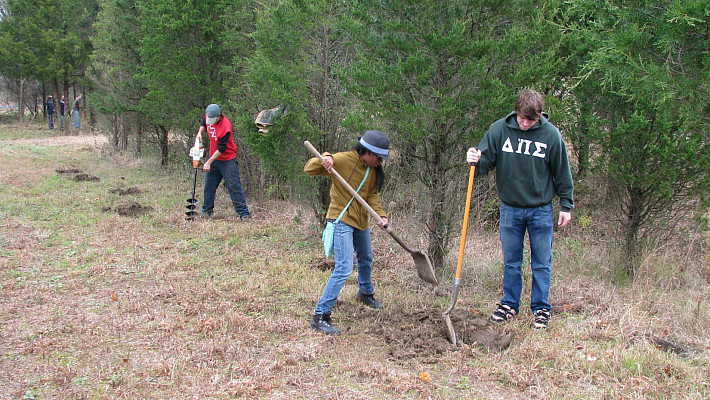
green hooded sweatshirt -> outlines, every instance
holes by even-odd
[[[516,113],[512,112],[508,116],[493,123],[484,136],[479,146],[481,157],[476,169],[477,174],[485,174],[496,168],[496,181],[498,196],[502,202],[514,207],[527,208],[540,206],[550,203],[555,195],[559,196],[561,210],[568,212],[574,208],[573,193],[573,182],[569,165],[565,144],[558,129],[549,122],[549,116],[543,112],[540,121],[526,131],[521,130],[517,122]]]

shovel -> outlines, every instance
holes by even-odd
[[[447,328],[446,333],[449,340],[453,345],[457,345],[457,340],[455,331],[449,314],[454,308],[456,304],[458,295],[464,250],[466,238],[473,184],[476,164],[471,164],[467,192],[464,216],[459,250],[457,267],[452,296],[451,305],[443,314],[444,320]]]
[[[379,224],[383,224],[384,229],[396,242],[412,255],[419,277],[426,282],[436,285],[438,284],[432,265],[427,255],[421,251],[410,249],[393,231],[389,226],[384,224],[382,219],[360,195],[342,178],[334,168],[331,168],[330,172],[368,212],[373,219]],[[322,161],[323,157],[312,145],[308,140],[303,143],[312,154]]]

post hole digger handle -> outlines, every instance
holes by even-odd
[[[451,303],[449,307],[443,314],[447,329],[446,333],[451,343],[455,345],[457,344],[457,339],[449,313],[455,308],[457,301],[461,277],[461,272],[466,239],[469,217],[470,205],[472,197],[472,191],[475,175],[476,163],[470,163],[470,169],[465,207],[459,251],[455,278]]]

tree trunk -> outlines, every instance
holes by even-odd
[[[70,113],[70,92],[69,94],[70,87],[69,82],[67,77],[65,75],[65,78],[62,90],[62,94],[65,100],[64,113],[63,119],[64,119],[63,132],[66,136],[70,131],[70,117],[69,119]]]
[[[625,263],[623,267],[625,272],[630,275],[634,275],[639,259],[640,252],[639,243],[639,236],[640,228],[642,224],[643,212],[642,196],[635,194],[633,189],[629,189],[627,195],[629,196],[628,205],[626,212],[624,228],[624,253]]]
[[[264,204],[264,198],[266,174],[263,165],[263,159],[259,157],[258,160],[259,186],[258,184],[258,205],[260,206]]]
[[[19,78],[18,81],[18,102],[17,106],[19,121],[20,125],[24,125],[24,85],[25,79],[23,78]]]
[[[121,142],[120,146],[122,151],[126,151],[128,147],[128,136],[127,132],[125,128],[124,119],[124,115],[123,113],[119,115],[119,132],[121,140]]]
[[[134,154],[136,158],[140,158],[142,154],[142,125],[139,117],[138,119],[136,136],[135,149],[135,154]]]
[[[168,134],[168,130],[163,127],[162,125],[157,128],[159,129],[158,133],[159,137],[159,144],[161,152],[161,166],[167,166],[169,162]]]
[[[114,115],[111,119],[112,121],[112,143],[114,150],[118,150],[119,148],[119,136],[118,119],[119,117]]]
[[[446,245],[448,241],[446,238],[448,235],[446,226],[448,218],[445,214],[444,206],[446,199],[445,179],[443,171],[435,169],[431,175],[430,196],[429,215],[427,223],[429,234],[429,239],[428,254],[433,265],[438,271],[442,269],[446,253]]]

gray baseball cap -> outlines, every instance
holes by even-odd
[[[212,124],[216,123],[217,119],[221,112],[220,107],[216,104],[211,104],[207,106],[206,111],[206,123],[208,124]]]

